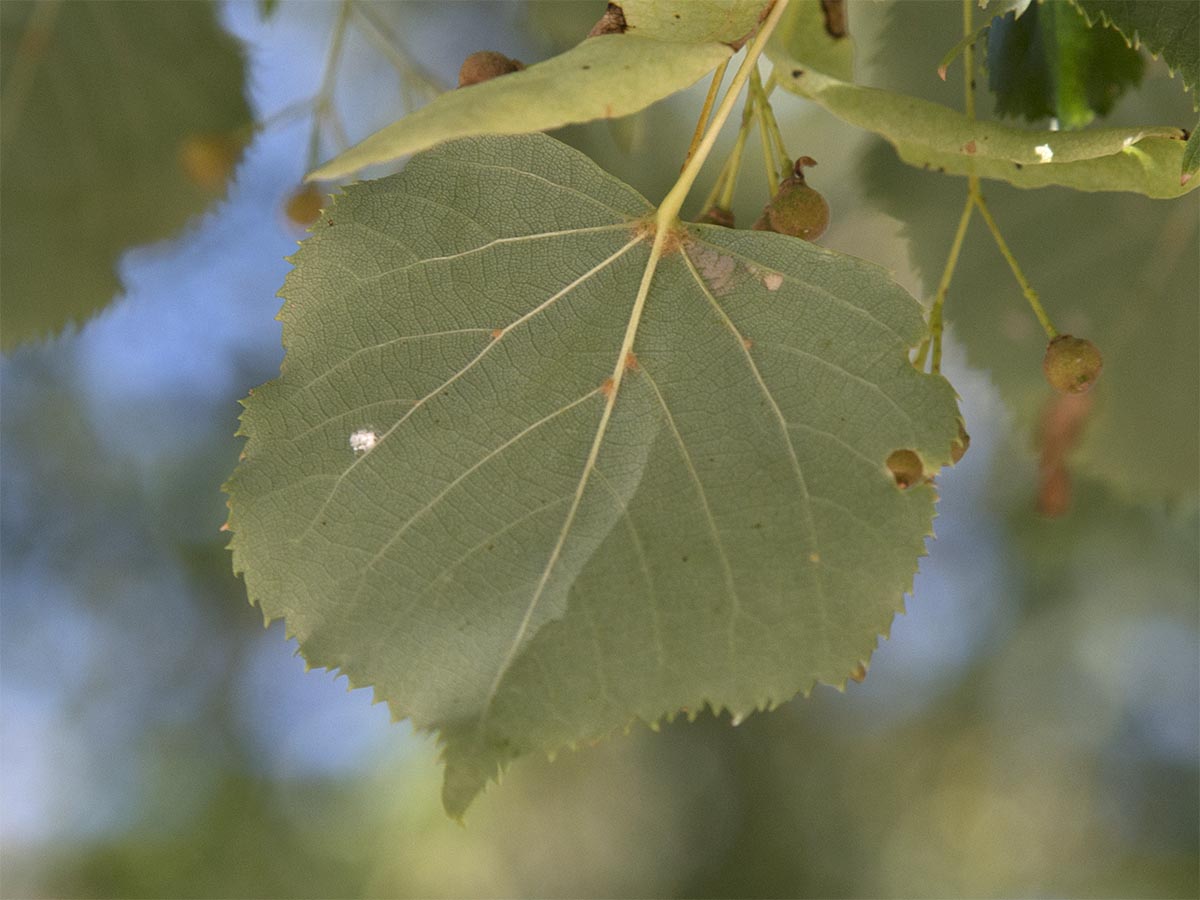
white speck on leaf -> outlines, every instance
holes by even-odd
[[[1039,161],[1043,163],[1050,162],[1053,158],[1053,151],[1048,144],[1035,146],[1034,150],[1039,157]]]
[[[375,431],[368,429],[360,429],[353,432],[349,438],[349,443],[352,449],[356,453],[364,453],[372,449],[377,443],[378,437]]]
[[[768,291],[775,291],[779,289],[783,282],[783,275],[779,273],[768,273],[763,278],[763,282]]]

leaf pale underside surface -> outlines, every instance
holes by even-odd
[[[768,42],[765,52],[769,59],[784,66],[797,62],[848,82],[853,80],[853,42],[847,26],[844,6],[824,8],[820,0],[791,0],[787,10]]]
[[[1181,129],[1169,126],[1089,129],[1075,132],[1022,130],[993,122],[973,120],[949,107],[920,98],[845,82],[799,67],[790,70],[786,67],[779,73],[782,86],[812,100],[845,121],[883,136],[909,165],[956,175],[976,174],[983,178],[1003,180],[1023,189],[1059,185],[1085,191],[1129,191],[1160,199],[1177,197],[1200,186],[1200,179],[1181,185],[1179,176],[1185,148],[1185,134]]]
[[[220,195],[241,151],[236,132],[248,126],[252,116],[244,96],[245,65],[238,42],[220,28],[212,3],[30,3],[9,1],[0,4],[0,63],[3,103],[1,190],[4,200],[0,263],[3,274],[3,349],[51,334],[70,322],[82,321],[109,302],[121,289],[114,266],[125,249],[171,236]]]
[[[588,38],[566,52],[520,71],[441,95],[426,106],[389,125],[313,171],[308,180],[330,180],[345,177],[367,166],[389,162],[447,141],[472,135],[530,133],[606,118],[611,119],[632,114],[693,84],[732,55],[732,46],[754,28],[765,5],[761,0],[708,0],[684,2],[661,0],[623,2],[627,32]]]
[[[681,227],[657,266],[639,319],[633,313],[653,241],[645,199],[570,148],[542,135],[464,139],[418,155],[396,176],[351,186],[295,255],[281,314],[287,351],[280,378],[254,391],[244,411],[245,457],[229,482],[233,561],[267,618],[283,617],[311,664],[341,669],[355,686],[371,684],[397,715],[443,733],[446,809],[457,817],[512,758],[596,739],[620,727],[710,705],[740,716],[810,690],[816,680],[839,686],[888,630],[931,532],[935,487],[898,488],[884,462],[899,447],[918,452],[929,475],[948,463],[959,425],[954,392],[944,379],[915,371],[907,354],[924,329],[919,305],[876,266],[786,236],[703,226]],[[621,354],[631,333],[634,357]]]

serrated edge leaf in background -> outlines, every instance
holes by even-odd
[[[2,348],[7,349],[81,321],[109,303],[122,289],[115,270],[119,256],[127,249],[171,236],[223,194],[250,132],[252,115],[245,97],[245,60],[240,44],[222,29],[212,3],[18,3],[1,3],[5,37],[3,111],[3,234],[0,250],[4,272]]]

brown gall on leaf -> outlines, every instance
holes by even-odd
[[[781,182],[777,191],[753,226],[754,230],[771,231],[813,241],[820,237],[828,226],[830,215],[829,207],[823,196],[807,184],[803,174],[803,168],[817,165],[811,157],[803,156],[797,159],[793,167],[793,174]]]
[[[588,38],[614,34],[622,34],[626,31],[628,26],[622,9],[618,3],[609,3],[605,13],[597,22],[588,33]]]
[[[899,488],[903,490],[925,481],[924,467],[918,454],[910,449],[899,449],[892,452],[886,460],[886,464]]]
[[[868,671],[865,665],[861,661],[849,674],[849,678],[857,683],[863,683],[867,677]]]
[[[1096,345],[1089,341],[1068,335],[1059,335],[1049,342],[1043,362],[1043,368],[1046,379],[1054,389],[1062,393],[1084,393],[1091,389],[1099,377],[1103,366],[1103,358]]]
[[[716,225],[728,228],[735,228],[735,223],[734,214],[732,210],[727,209],[714,205],[707,209],[697,217],[696,222],[699,224],[707,224]]]
[[[846,0],[821,0],[821,6],[824,18],[825,30],[832,38],[837,39],[845,38],[848,33]]]
[[[518,60],[510,58],[496,51],[479,51],[472,54],[465,59],[460,69],[458,83],[459,88],[465,87],[487,81],[499,76],[522,70],[526,67]]]

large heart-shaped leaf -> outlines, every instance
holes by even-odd
[[[268,618],[283,616],[310,662],[343,670],[355,685],[372,684],[397,714],[444,733],[447,809],[457,815],[511,757],[601,737],[618,726],[711,705],[741,716],[809,690],[816,680],[836,685],[869,659],[879,633],[887,632],[931,531],[935,489],[912,471],[903,490],[886,463],[895,450],[912,450],[930,475],[949,461],[960,430],[953,391],[942,378],[916,372],[906,354],[924,329],[919,305],[877,267],[786,236],[679,224],[655,261],[652,209],[641,196],[565,145],[539,136],[464,139],[418,156],[397,176],[351,186],[294,257],[281,314],[287,351],[281,378],[255,391],[244,410],[245,457],[229,483],[234,563]]]
[[[448,140],[474,135],[530,133],[598,119],[628,116],[692,84],[727,60],[757,23],[767,4],[764,0],[627,0],[609,5],[608,33],[590,37],[570,50],[520,71],[441,95],[425,107],[389,125],[313,171],[308,178],[325,181],[346,176],[370,165],[388,162]]]
[[[8,0],[0,5],[0,54],[3,58],[0,188],[4,202],[0,262],[3,273],[3,347],[50,334],[68,322],[84,320],[120,291],[114,264],[123,250],[171,235],[222,193],[252,119],[243,91],[245,66],[238,43],[221,29],[211,3],[33,3]]]

